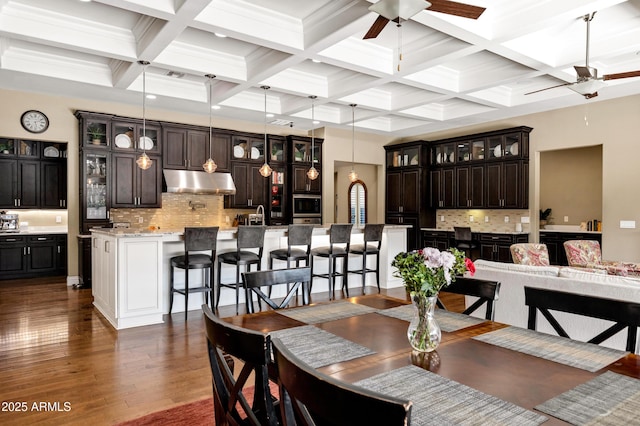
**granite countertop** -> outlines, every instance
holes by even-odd
[[[519,232],[515,231],[472,231],[473,234],[492,234],[515,235],[528,235],[529,233],[530,232],[523,231]],[[455,231],[452,229],[448,229],[428,228],[421,228],[421,231],[434,231],[449,232],[453,233]]]
[[[46,234],[67,234],[69,229],[65,226],[30,226],[28,227],[22,227],[19,232],[12,232],[0,233],[0,235],[6,235],[4,236],[13,235],[23,235]]]

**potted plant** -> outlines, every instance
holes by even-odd
[[[541,229],[543,229],[548,223],[552,210],[551,208],[547,208],[546,210],[540,210],[540,217],[539,224]]]
[[[90,125],[87,129],[87,133],[90,135],[92,142],[94,145],[98,145],[102,144],[102,136],[104,136],[104,134],[101,129],[99,125]]]

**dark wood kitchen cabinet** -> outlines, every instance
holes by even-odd
[[[112,192],[111,207],[120,208],[144,207],[151,208],[156,208],[161,207],[162,177],[161,158],[156,156],[149,156],[153,162],[150,168],[146,170],[142,170],[137,166],[136,162],[138,154],[114,153],[112,155]]]
[[[65,209],[67,206],[66,200],[67,196],[67,171],[66,162],[56,161],[42,161],[40,173],[41,177],[40,204],[41,208],[46,209]]]
[[[575,240],[594,240],[601,244],[602,244],[602,236],[600,233],[590,232],[561,232],[540,230],[539,239],[541,244],[546,244],[549,256],[550,264],[553,265],[568,266],[568,263],[564,246],[564,241]]]
[[[261,164],[255,164],[248,162],[233,162],[232,167],[232,174],[236,188],[236,195],[225,196],[225,208],[255,208],[260,205],[266,206],[267,198],[267,188],[271,179],[263,177],[259,172]]]
[[[385,222],[389,224],[402,224],[411,226],[407,230],[407,249],[411,250],[421,247],[422,243],[421,228],[433,227],[435,216],[433,210],[429,209],[428,200],[426,196],[428,175],[426,167],[427,161],[426,157],[427,149],[423,141],[385,146],[386,156],[386,186],[385,209]]]
[[[291,194],[322,194],[322,149],[323,139],[314,138],[312,147],[311,138],[299,136],[288,136],[288,147],[290,151],[288,156],[291,166]],[[307,173],[312,164],[320,172],[320,176],[313,180],[308,178]]]
[[[480,249],[480,259],[510,263],[512,263],[510,248],[511,245],[517,243],[524,243],[528,242],[528,234],[502,234],[481,233],[473,235],[478,239]]]
[[[431,208],[454,208],[456,199],[454,191],[455,189],[455,169],[451,167],[445,167],[447,168],[434,169],[429,171],[429,200]]]
[[[441,251],[446,250],[451,247],[451,244],[454,239],[454,233],[449,231],[441,230],[422,230],[422,237],[423,241],[422,245],[425,247],[434,247]]]
[[[66,274],[67,256],[67,242],[66,235],[45,234],[41,235],[29,234],[17,234],[13,235],[0,236],[0,279],[11,279],[61,275]]]
[[[231,144],[231,135],[217,130],[213,131],[211,145],[209,141],[209,129],[200,127],[163,126],[163,139],[164,143],[163,154],[163,167],[169,169],[203,171],[203,165],[210,156],[216,163],[218,172],[230,172],[229,155]]]
[[[484,195],[485,191],[484,179],[485,173],[485,169],[483,165],[472,165],[468,166],[459,166],[455,168],[456,174],[456,208],[483,208],[485,205]]]
[[[4,138],[0,138],[0,180],[3,184],[0,188],[0,208],[7,209],[28,209],[51,208],[47,206],[42,206],[40,193],[51,188],[44,188],[41,179],[41,156],[45,147],[44,142]],[[61,199],[57,199],[53,208],[61,208]],[[60,160],[64,167],[64,172],[66,175],[66,160]],[[65,204],[66,202],[66,186],[65,188]]]
[[[520,209],[527,208],[529,199],[525,199],[523,189],[525,180],[528,181],[528,176],[524,176],[522,161],[511,161],[507,162],[497,162],[486,165],[486,208],[505,208]]]

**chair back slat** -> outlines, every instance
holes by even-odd
[[[525,287],[525,303],[529,308],[528,329],[536,330],[537,309],[545,316],[559,335],[570,338],[550,311],[558,311],[616,322],[615,324],[589,341],[598,344],[625,328],[627,329],[627,343],[626,350],[634,353],[636,349],[637,329],[640,325],[640,304],[633,302],[603,298],[559,291],[529,287]]]
[[[302,287],[303,305],[308,304],[309,296],[309,289],[311,278],[311,271],[310,267],[282,269],[246,272],[242,274],[243,283],[245,289],[249,290],[267,303],[272,309],[281,309],[287,306],[300,287]],[[283,284],[294,284],[289,289],[284,299],[279,303],[277,303],[261,290],[261,287],[269,287]],[[252,299],[250,300],[248,308],[250,313],[254,311]]]
[[[203,306],[207,344],[212,375],[215,419],[217,424],[247,424],[256,426],[263,425],[275,426],[279,424],[277,413],[269,388],[268,366],[270,362],[270,340],[269,336],[259,332],[241,328],[226,322],[215,316],[207,304]],[[243,361],[243,368],[236,379],[226,359],[224,354],[228,354]],[[254,377],[254,400],[247,400],[243,390],[247,381],[250,377]],[[246,414],[241,416],[236,407],[237,402]]]
[[[279,339],[273,338],[272,347],[277,368],[280,387],[281,414],[284,426],[301,426],[321,424],[342,425],[384,425],[389,426],[410,424],[411,402],[364,389],[347,383],[341,382],[314,369],[293,355]]]
[[[480,298],[476,302],[466,309],[463,313],[468,315],[472,313],[485,303],[486,305],[486,311],[485,318],[492,321],[494,317],[494,305],[499,296],[500,282],[463,277],[459,277],[448,286],[443,288],[442,291],[452,293],[471,296]],[[444,307],[441,301],[437,305]]]

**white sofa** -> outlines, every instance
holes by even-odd
[[[550,266],[533,266],[478,260],[474,262],[476,269],[474,278],[496,281],[501,283],[498,299],[495,306],[495,321],[520,327],[527,328],[528,308],[525,304],[524,286],[556,290],[604,298],[615,299],[640,303],[640,279],[590,272],[574,268]],[[553,314],[571,338],[576,340],[587,341],[614,323],[608,321],[559,312]],[[626,345],[626,329],[602,343],[603,346],[624,350]],[[558,335],[544,317],[538,312],[537,319],[537,330],[551,334]],[[481,308],[472,315],[483,318],[485,312]],[[469,306],[476,298],[466,296],[466,305]]]

